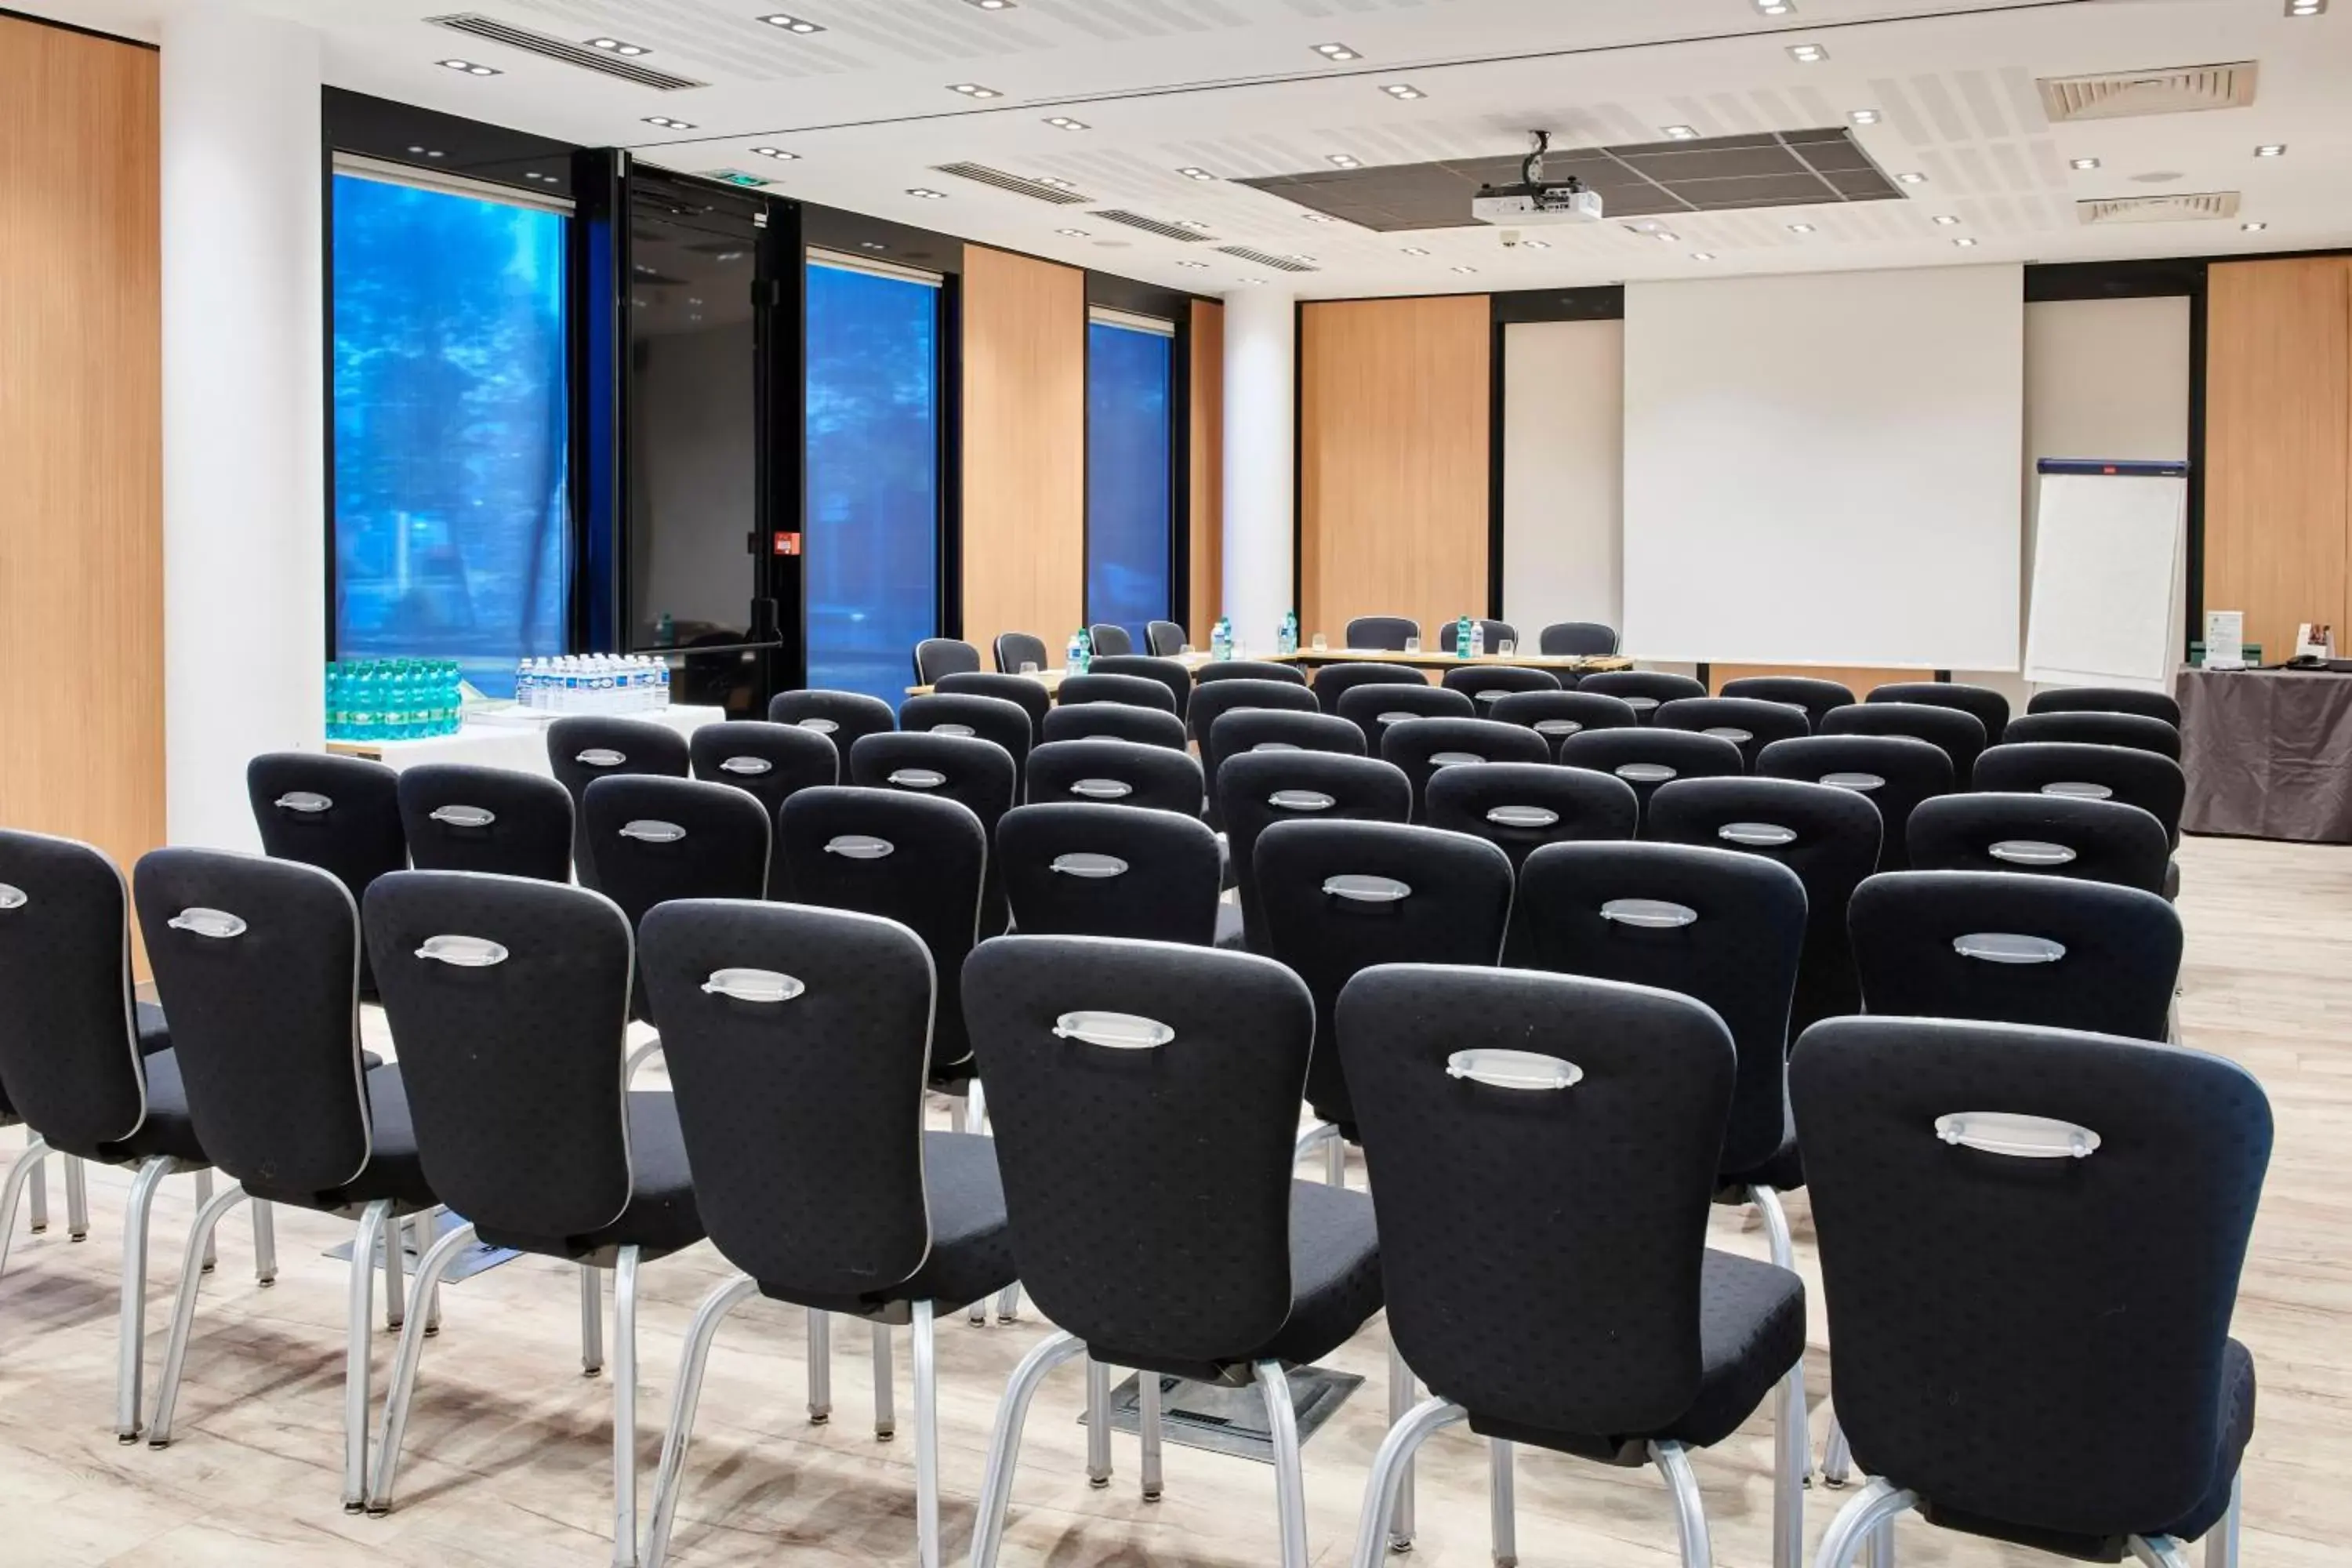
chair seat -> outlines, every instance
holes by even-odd
[[[1657,1430],[1641,1433],[1579,1434],[1483,1418],[1473,1410],[1468,1424],[1480,1434],[1614,1463],[1643,1464],[1651,1441],[1672,1440],[1692,1447],[1710,1447],[1731,1434],[1754,1413],[1803,1352],[1806,1323],[1804,1286],[1799,1276],[1765,1262],[1709,1249],[1702,1269],[1700,1321],[1701,1369],[1698,1391],[1689,1408]]]
[[[1803,1162],[1791,1119],[1777,1149],[1758,1164],[1745,1171],[1723,1173],[1719,1179],[1724,1202],[1746,1202],[1744,1189],[1755,1185],[1780,1192],[1798,1190],[1805,1185]]]
[[[634,1091],[627,1095],[628,1136],[634,1184],[630,1198],[618,1218],[593,1232],[571,1237],[550,1237],[507,1232],[484,1224],[478,1226],[478,1238],[487,1245],[576,1259],[626,1247],[637,1247],[646,1259],[683,1249],[704,1238],[705,1232],[695,1203],[689,1170],[673,1096],[664,1091]]]
[[[924,1133],[924,1179],[931,1237],[930,1251],[914,1275],[897,1285],[859,1297],[820,1296],[762,1281],[761,1293],[777,1300],[848,1315],[906,1321],[888,1308],[924,1300],[956,1308],[995,1294],[1018,1279],[993,1139],[968,1133],[931,1131]]]
[[[253,1197],[329,1212],[338,1212],[388,1199],[403,1213],[432,1207],[437,1202],[424,1173],[404,1086],[398,1065],[375,1065],[366,1070],[365,1087],[370,1116],[370,1158],[357,1176],[341,1187],[322,1194],[271,1190],[267,1184],[247,1180],[244,1184]]]
[[[171,1036],[164,1011],[160,1005],[138,1000],[134,1005],[134,1025],[142,1056],[151,1056],[172,1048]]]
[[[2168,902],[2177,901],[2181,885],[2180,870],[2177,858],[2168,858],[2164,874],[2161,890],[2162,897]]]
[[[99,1146],[93,1155],[103,1163],[130,1163],[160,1156],[172,1158],[194,1166],[210,1163],[197,1138],[189,1110],[181,1069],[174,1052],[167,1047],[145,1058],[146,1115],[141,1126],[125,1140]]]

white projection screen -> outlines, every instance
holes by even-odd
[[[1999,266],[1628,285],[1624,347],[1624,648],[1650,660],[2016,670],[2020,656],[2023,316],[2021,268]]]

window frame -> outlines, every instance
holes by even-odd
[[[1176,319],[1089,300],[1087,304],[1082,371],[1086,390],[1081,475],[1087,499],[1082,516],[1081,614],[1086,625],[1096,624],[1090,598],[1095,554],[1092,479],[1093,434],[1093,327],[1102,325],[1152,333],[1170,340],[1167,416],[1167,618],[1181,626],[1190,625],[1191,437],[1190,310]]]

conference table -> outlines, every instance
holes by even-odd
[[[428,764],[449,763],[514,769],[552,777],[545,733],[555,719],[565,716],[509,706],[467,715],[456,733],[415,739],[327,742],[329,752],[379,761],[397,770]],[[686,737],[704,725],[726,720],[726,710],[714,706],[674,705],[665,709],[610,715],[661,724]]]
[[[2330,844],[2352,843],[2352,675],[2318,671],[2255,670],[2219,671],[2189,668],[2178,675],[2175,694],[2182,711],[2183,762],[2188,786],[2180,826],[2186,832]]]
[[[1245,654],[1238,656],[1242,661],[1297,665],[1310,669],[1326,665],[1376,664],[1405,666],[1427,671],[1483,668],[1518,668],[1548,670],[1556,674],[1573,675],[1631,668],[1633,661],[1622,656],[1552,656],[1521,653],[1465,657],[1429,650],[1410,652],[1347,648],[1316,648],[1309,647],[1293,653]],[[1213,660],[1208,654],[1193,653],[1169,657],[1196,675]],[[1057,692],[1066,671],[1056,668],[1034,674],[1050,694]],[[907,695],[928,695],[935,689],[929,683],[907,687]]]

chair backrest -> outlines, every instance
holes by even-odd
[[[1565,738],[1557,757],[1560,764],[1612,773],[1626,782],[1633,790],[1646,815],[1648,799],[1660,785],[1676,778],[1738,776],[1746,770],[1739,748],[1731,742],[1718,737],[1643,725],[1629,729],[1589,730]]]
[[[2242,1066],[2205,1053],[2048,1028],[1857,1016],[1817,1025],[1796,1049],[1790,1076],[1836,1357],[1838,1420],[1874,1473],[1962,1515],[2107,1539],[2165,1529],[2228,1481],[2215,1470],[2233,1394],[2228,1331],[2273,1134],[2261,1086]],[[2099,1140],[2080,1158],[2022,1158],[1988,1117],[2038,1118],[2036,1144],[2072,1152],[2071,1126]],[[1391,1246],[1383,1211],[1383,1272]]]
[[[837,784],[842,771],[840,753],[831,738],[796,726],[753,721],[732,721],[701,726],[689,736],[690,763],[695,779],[730,785],[756,798],[771,822],[785,799],[800,789]]]
[[[1001,746],[980,738],[930,733],[867,736],[852,748],[849,784],[867,789],[889,789],[957,802],[973,813],[985,837],[992,839],[997,822],[1019,799],[1019,777],[1010,754]],[[1005,907],[996,868],[992,857],[986,862],[981,917],[981,935],[993,935],[1004,929]],[[886,914],[923,930],[921,924],[890,910],[866,911]],[[821,901],[795,892],[797,901]]]
[[[979,669],[981,666],[980,651],[971,643],[953,638],[929,637],[918,642],[914,651],[915,684],[930,685],[948,674]]]
[[[1316,752],[1249,752],[1233,756],[1218,779],[1218,813],[1224,824],[1234,877],[1243,914],[1245,944],[1254,952],[1264,952],[1264,911],[1259,900],[1254,858],[1257,837],[1272,824],[1286,821],[1357,821],[1406,824],[1411,814],[1412,788],[1400,769],[1377,759]]]
[[[257,755],[247,764],[247,782],[249,802],[265,853],[275,858],[303,862],[332,873],[358,901],[375,877],[407,867],[408,852],[399,807],[397,772],[379,762],[318,752],[281,752]]]
[[[965,694],[935,694],[908,698],[900,709],[900,723],[903,733],[975,738],[995,743],[1013,759],[1017,784],[1035,740],[1035,729],[1025,709],[1007,699]]]
[[[1177,711],[1174,695],[1166,684],[1150,677],[1118,674],[1090,673],[1065,678],[1055,695],[1055,700],[1066,708],[1091,703],[1118,703],[1150,708],[1171,714]],[[1041,729],[1045,715],[1038,716]]]
[[[1688,731],[1728,740],[1741,750],[1744,765],[1751,771],[1765,744],[1810,733],[1810,721],[1796,709],[1752,699],[1725,698],[1695,698],[1672,700],[1660,706],[1651,720],[1656,728]]]
[[[1234,679],[1268,680],[1302,686],[1307,685],[1307,676],[1302,666],[1293,663],[1242,658],[1228,658],[1204,663],[1195,673],[1196,685],[1204,685]]]
[[[1073,706],[1062,704],[1050,710],[1040,733],[1044,742],[1054,743],[1089,739],[1114,739],[1182,752],[1189,747],[1183,721],[1165,710],[1113,701],[1090,701]],[[1034,752],[1030,765],[1036,766]]]
[[[1055,699],[1042,680],[1034,678],[983,671],[968,671],[948,675],[935,685],[936,695],[969,695],[994,698],[1011,701],[1022,708],[1030,720],[1033,734],[1041,725]],[[906,726],[901,707],[901,726]]]
[[[996,847],[1015,929],[1025,934],[1110,936],[1200,945],[1215,942],[1223,860],[1214,833],[1196,816],[1093,804],[1054,804],[1016,806],[997,826]]]
[[[1108,623],[1096,623],[1089,626],[1088,633],[1093,651],[1097,655],[1122,655],[1134,653],[1133,638],[1125,626]]]
[[[2161,894],[2171,848],[2162,825],[2145,810],[2113,800],[2090,800],[2042,795],[1980,793],[1948,795],[1921,803],[1912,813],[1907,830],[1910,866],[1918,870],[2011,871],[2109,882]]]
[[[1977,756],[1986,748],[1986,732],[1982,722],[1974,715],[1959,709],[1924,703],[1873,700],[1832,710],[1823,718],[1818,731],[1823,735],[1858,734],[1915,738],[1940,747],[1951,760],[1956,783],[1963,788],[1970,778]]]
[[[2146,751],[2179,763],[2183,740],[2178,728],[2159,719],[2136,714],[2101,711],[2053,711],[2023,716],[2012,721],[2007,731],[2008,741],[2017,743],[2056,742],[2109,745]]]
[[[1979,791],[2037,794],[2123,802],[2149,812],[2164,826],[2168,842],[2177,846],[2187,780],[2179,763],[2158,754],[2129,748],[2074,742],[2012,742],[1989,750],[1979,760],[1973,784]]]
[[[1596,839],[1631,839],[1636,835],[1640,807],[1631,785],[1612,776],[1582,769],[1557,767],[1547,762],[1490,762],[1444,767],[1429,775],[1423,787],[1421,820],[1430,827],[1481,837],[1501,847],[1517,868],[1535,848],[1548,843]]]
[[[1003,632],[994,639],[993,649],[996,668],[1000,673],[1021,674],[1024,664],[1032,665],[1039,674],[1055,667],[1045,640],[1036,635],[1024,632]]]
[[[1403,771],[1413,791],[1412,821],[1425,820],[1425,792],[1432,776],[1443,769],[1476,764],[1520,763],[1549,765],[1551,759],[1548,742],[1530,729],[1486,719],[1429,718],[1387,724],[1381,733],[1381,756]]]
[[[173,1045],[198,1141],[211,1163],[258,1197],[308,1204],[353,1180],[369,1162],[373,1139],[358,1028],[359,910],[341,881],[310,866],[214,850],[167,847],[148,853],[133,870],[134,897],[146,952],[172,1025]]]
[[[761,800],[728,785],[657,776],[597,779],[589,785],[584,807],[590,855],[583,879],[612,900],[635,926],[653,907],[669,900],[686,898],[761,899],[766,893],[773,819]]]
[[[2011,716],[2011,703],[2002,693],[1988,687],[1949,681],[1886,682],[1873,689],[1865,701],[1912,703],[1949,708],[1973,715],[1984,728],[1987,744],[2000,744]]]
[[[1735,1053],[1723,1022],[1688,997],[1628,985],[1547,974],[1397,963],[1358,974],[1339,1001],[1339,1051],[1356,1101],[1367,1164],[1379,1196],[1383,1295],[1398,1349],[1433,1393],[1499,1423],[1599,1434],[1654,1432],[1685,1414],[1701,1387],[1701,1282],[1713,1191],[1735,1076]]]
[[[603,776],[650,775],[686,778],[690,772],[690,749],[686,739],[668,726],[644,720],[613,717],[576,715],[558,719],[550,725],[545,735],[551,773],[572,798],[574,821],[573,860],[584,873],[589,865],[583,800],[589,783]]]
[[[1858,1012],[1861,1005],[1845,913],[1853,890],[1876,867],[1884,827],[1870,797],[1855,791],[1776,777],[1685,779],[1663,785],[1652,798],[1644,836],[1656,841],[1736,850],[1776,861],[1796,873],[1806,893],[1805,938],[1790,1013],[1790,1037],[1822,1017]]]
[[[1621,698],[1633,709],[1641,723],[1649,723],[1655,709],[1666,701],[1707,696],[1706,685],[1693,678],[1666,672],[1641,670],[1601,671],[1580,677],[1577,689]]]
[[[1856,695],[1843,683],[1818,678],[1781,676],[1740,677],[1723,683],[1720,696],[1771,701],[1804,710],[1812,730],[1818,733],[1823,716],[1832,709],[1854,704]]]
[[[923,1173],[923,1099],[936,988],[929,950],[906,925],[868,915],[798,906],[688,900],[663,905],[644,922],[640,961],[662,1023],[662,1042],[701,1218],[719,1253],[773,1294],[834,1301],[868,1297],[906,1280],[920,1267],[933,1243]]]
[[[2051,689],[2035,692],[2029,701],[2028,713],[2089,711],[2128,713],[2158,719],[2179,729],[2183,718],[2178,701],[2168,693],[2134,689],[2091,686]]]
[[[1147,623],[1147,651],[1150,655],[1165,658],[1174,658],[1182,652],[1188,642],[1188,634],[1182,625],[1168,620],[1153,620]]]
[[[1909,737],[1844,734],[1810,737],[1773,742],[1759,755],[1755,773],[1760,776],[1820,784],[1860,793],[1876,808],[1882,824],[1878,869],[1901,869],[1908,866],[1906,833],[1910,814],[1920,801],[1951,792],[1955,784],[1950,757],[1939,747]]]
[[[1203,771],[1200,763],[1183,750],[1108,738],[1049,742],[1032,753],[1024,799],[1035,805],[1080,803],[1147,808],[1200,817],[1205,804]]]
[[[531,879],[458,872],[407,871],[379,878],[364,900],[362,921],[393,1032],[424,1173],[436,1195],[474,1222],[486,1241],[552,1252],[618,1218],[634,1190],[623,1076],[635,947],[629,921],[613,901],[593,890]]]
[[[1738,1055],[1738,1084],[1722,1142],[1722,1171],[1735,1173],[1761,1165],[1780,1146],[1787,1126],[1785,1069],[1790,1016],[1806,926],[1806,894],[1800,878],[1787,866],[1721,847],[1674,844],[1588,842],[1550,845],[1531,853],[1521,872],[1520,895],[1528,907],[1528,967],[1678,992],[1709,1005],[1729,1029]]]
[[[1894,1016],[1963,1018],[2084,1029],[2155,1041],[2164,1041],[2183,947],[2182,926],[2173,906],[2155,893],[2107,883],[1988,872],[1915,870],[1874,876],[1860,885],[1848,909],[1864,1011]]]
[[[1184,663],[1173,658],[1131,655],[1099,656],[1089,665],[1089,675],[1127,675],[1154,679],[1167,689],[1173,701],[1176,715],[1184,717],[1193,689],[1192,674]]]
[[[1507,622],[1481,617],[1473,617],[1473,626],[1483,630],[1483,649],[1489,655],[1499,652],[1499,642],[1508,639],[1516,644],[1517,638],[1516,628]],[[1455,653],[1460,627],[1457,620],[1445,620],[1439,626],[1440,652],[1450,654]]]
[[[1508,694],[1491,705],[1486,716],[1499,721],[1523,725],[1544,736],[1555,758],[1567,738],[1582,731],[1636,727],[1640,721],[1636,711],[1620,698],[1579,689],[1554,692],[1531,691]]]
[[[1324,666],[1315,671],[1311,685],[1324,713],[1337,716],[1339,700],[1349,690],[1362,685],[1428,685],[1426,675],[1415,667],[1388,663],[1349,662]]]
[[[1444,670],[1441,685],[1470,696],[1481,715],[1490,715],[1493,705],[1505,696],[1516,692],[1559,690],[1562,686],[1558,677],[1547,670],[1517,667],[1473,665]]]
[[[1319,711],[1311,692],[1305,686],[1284,680],[1244,679],[1206,681],[1195,690],[1189,708],[1188,723],[1193,739],[1205,742],[1219,717],[1237,709],[1264,708],[1306,713]]]
[[[850,747],[866,733],[888,732],[898,727],[895,711],[889,703],[866,694],[820,689],[805,689],[778,693],[770,699],[766,715],[771,722],[789,724],[822,734],[832,742],[845,764]]]
[[[1306,987],[1279,965],[1247,954],[1111,939],[1020,935],[988,942],[971,957],[966,979],[973,1038],[985,1080],[1013,1244],[1037,1310],[1108,1362],[1219,1363],[1270,1340],[1293,1309],[1290,1254],[1291,1167],[1314,1014]]]
[[[787,801],[779,819],[784,876],[782,896],[789,901],[893,920],[915,932],[931,955],[937,992],[932,1027],[931,1069],[936,1073],[966,1063],[971,1055],[961,1001],[961,965],[977,940],[991,855],[989,832],[971,810],[955,799],[843,786],[805,790]]]
[[[1223,711],[1206,726],[1201,736],[1200,755],[1213,807],[1217,770],[1229,756],[1255,750],[1308,750],[1348,755],[1364,755],[1362,732],[1348,721],[1311,710],[1244,707]],[[1222,828],[1222,814],[1213,810],[1210,819]]]
[[[1409,639],[1416,638],[1421,635],[1419,622],[1411,616],[1369,616],[1351,618],[1347,624],[1344,632],[1344,644],[1349,648],[1400,652],[1405,650]]]
[[[1616,629],[1604,624],[1571,621],[1547,625],[1539,633],[1539,653],[1548,656],[1603,657],[1614,655],[1618,651],[1619,635]]]
[[[0,1079],[16,1114],[58,1151],[88,1157],[137,1131],[146,1115],[146,1080],[133,1021],[127,889],[116,867],[103,853],[79,841],[0,828]]]
[[[1412,683],[1377,683],[1354,687],[1339,694],[1336,708],[1337,716],[1356,725],[1365,737],[1368,756],[1380,754],[1382,734],[1391,724],[1415,718],[1475,718],[1478,706],[1465,693],[1427,684],[1425,680]]]
[[[1415,962],[1494,965],[1499,962],[1513,900],[1513,868],[1504,852],[1484,839],[1423,827],[1383,823],[1317,821],[1276,822],[1258,836],[1252,854],[1266,952],[1304,979],[1317,1005],[1317,1046],[1308,1069],[1307,1101],[1318,1117],[1347,1128],[1355,1121],[1332,1031],[1333,1008],[1344,985],[1356,973],[1380,963]]]
[[[571,794],[553,779],[515,769],[460,764],[424,764],[399,772],[398,798],[412,863],[416,869],[467,871],[528,877],[560,883],[571,879],[575,807]]]

